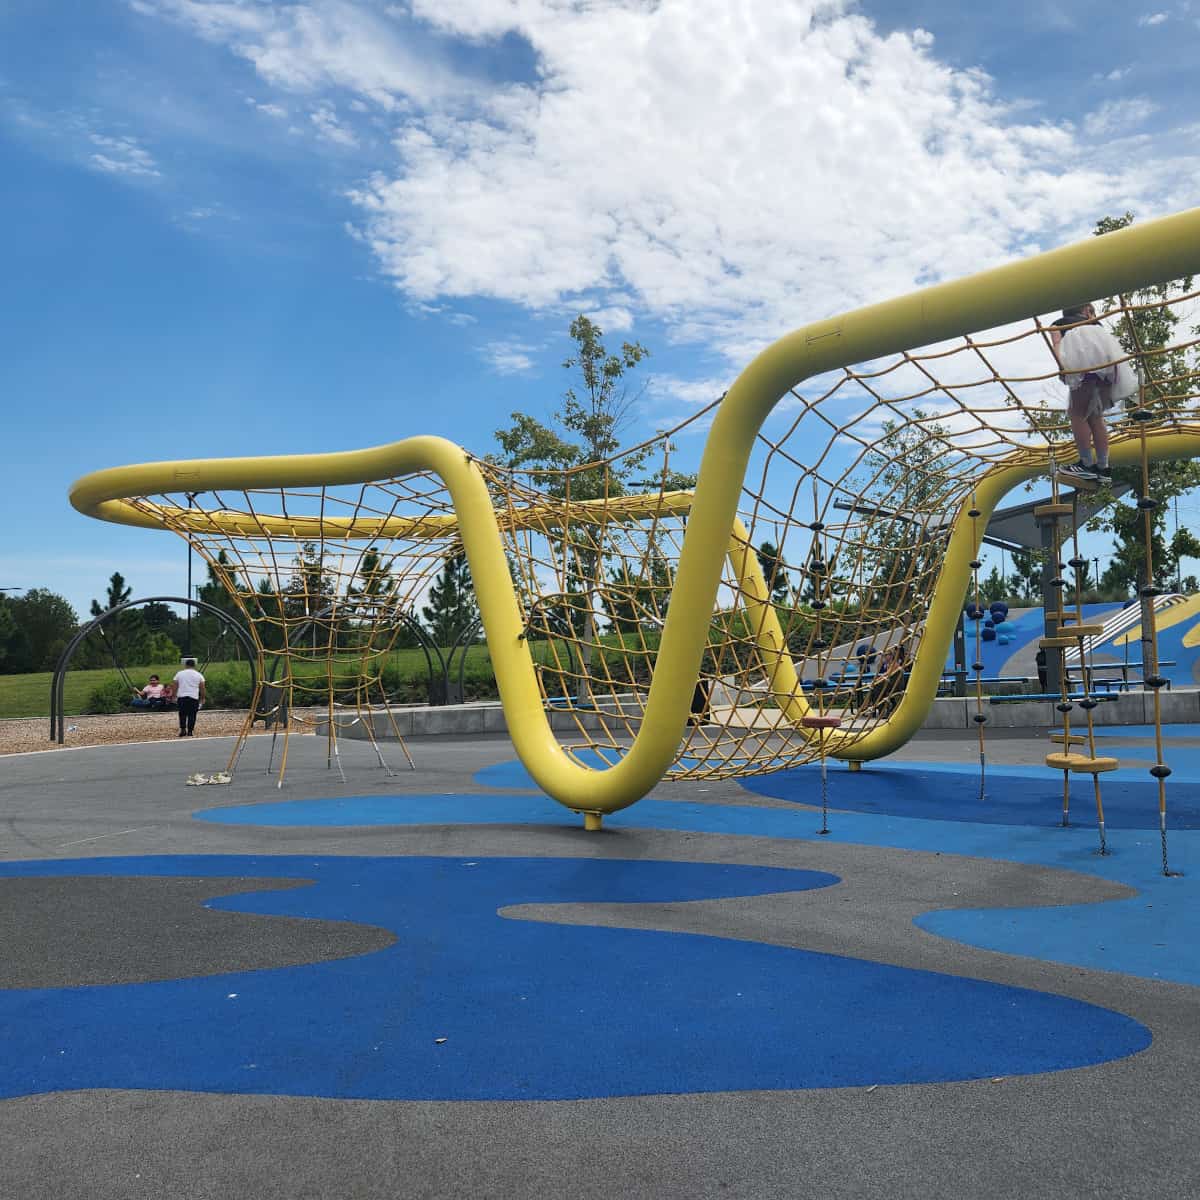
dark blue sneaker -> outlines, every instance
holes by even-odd
[[[1058,467],[1059,474],[1072,478],[1088,481],[1096,481],[1100,478],[1095,468],[1084,464],[1081,460],[1074,463]]]

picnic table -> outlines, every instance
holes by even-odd
[[[1131,669],[1141,670],[1144,666],[1142,660],[1110,663],[1090,663],[1083,669],[1091,675],[1092,687],[1116,688],[1126,692],[1136,680],[1130,681],[1129,674]],[[1096,673],[1102,671],[1120,671],[1120,679],[1096,679]],[[1158,668],[1176,666],[1176,660],[1159,660]],[[1171,690],[1171,682],[1168,678],[1166,685],[1167,690]]]

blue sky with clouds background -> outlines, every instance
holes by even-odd
[[[780,0],[591,0],[305,0],[7,0],[0,8],[0,219],[6,268],[0,293],[0,402],[3,408],[0,586],[51,587],[82,611],[118,568],[140,595],[183,590],[185,548],[172,536],[103,525],[73,513],[66,494],[74,478],[100,467],[166,458],[340,450],[434,432],[483,452],[513,408],[544,415],[562,395],[569,318],[587,311],[613,341],[635,337],[653,350],[634,437],[672,424],[721,392],[761,345],[810,320],[1085,236],[1098,217],[1130,209],[1147,218],[1196,204],[1200,135],[1195,77],[1200,4],[1021,3],[985,8],[925,0],[818,4]]]

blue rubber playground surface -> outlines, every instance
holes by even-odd
[[[502,1100],[935,1082],[1066,1069],[1135,1054],[1150,1044],[1149,1030],[1125,1016],[1067,998],[925,971],[748,942],[642,930],[563,926],[499,916],[506,906],[588,900],[622,903],[699,900],[830,887],[837,877],[814,872],[705,864],[537,859],[375,859],[325,857],[271,861],[271,876],[312,881],[306,888],[212,901],[216,909],[367,923],[396,933],[392,948],[332,963],[150,983],[0,993],[0,1025],[33,1020],[52,1032],[53,1055],[39,1041],[10,1046],[0,1069],[0,1095],[104,1087],[271,1093],[369,1099]],[[15,874],[244,875],[249,864],[240,859],[185,856],[27,864],[2,871]],[[885,1026],[890,1036],[869,1048],[860,1037],[863,1020]],[[422,982],[397,1008],[396,980],[416,977]]]
[[[928,762],[876,762],[857,774],[835,765],[829,771],[830,841],[1001,860],[1089,873],[1134,888],[1138,894],[1127,900],[1078,906],[932,912],[917,918],[923,929],[982,948],[1104,970],[1200,986],[1200,904],[1200,748],[1173,744],[1167,756],[1174,772],[1167,788],[1170,878],[1163,877],[1157,786],[1142,768],[1124,768],[1103,778],[1108,855],[1100,856],[1091,784],[1077,780],[1072,783],[1071,827],[1062,828],[1062,775],[1039,767],[1007,766],[989,769],[980,801],[978,767]],[[331,827],[481,824],[578,825],[578,818],[542,794],[478,794],[353,797],[237,806],[195,813],[197,820],[226,824]],[[809,807],[780,808],[648,799],[605,819],[610,826],[788,839],[818,838],[819,818]],[[818,767],[810,766],[742,780],[744,791],[809,806],[820,802]],[[536,788],[519,762],[509,761],[478,771],[475,782],[487,788]],[[1151,726],[1114,727],[1111,735],[1140,741],[1153,733]],[[1164,925],[1189,935],[1164,941],[1159,932]],[[1166,727],[1172,742],[1187,736],[1186,727]]]

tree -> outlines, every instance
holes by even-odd
[[[8,669],[7,663],[15,646],[17,631],[17,625],[8,598],[0,594],[0,673],[6,673]]]
[[[9,601],[11,615],[17,631],[9,638],[6,671],[12,673],[53,670],[64,645],[75,633],[79,624],[77,615],[71,606],[62,596],[44,589],[31,589],[22,596]]]
[[[889,420],[883,424],[881,435],[863,461],[871,477],[858,482],[865,531],[860,548],[860,588],[864,610],[872,609],[883,618],[901,617],[923,594],[923,584],[936,574],[944,548],[942,520],[959,488],[954,472],[958,464],[948,429],[924,409],[917,408],[908,422]]]
[[[354,577],[347,589],[347,609],[352,621],[360,623],[359,629],[345,631],[348,637],[360,643],[374,630],[386,629],[391,632],[387,643],[399,649],[417,644],[417,638],[408,625],[401,620],[397,593],[398,581],[392,576],[392,563],[383,559],[375,547],[371,545],[363,553]]]
[[[501,453],[493,458],[507,467],[551,471],[543,486],[549,495],[583,501],[625,494],[628,482],[646,460],[647,450],[612,461],[641,391],[631,395],[626,378],[650,353],[640,342],[623,342],[619,353],[610,355],[602,340],[603,330],[582,313],[572,321],[568,331],[576,350],[563,361],[564,369],[579,371],[581,388],[568,387],[550,426],[525,413],[512,412],[512,426],[494,431]],[[563,566],[562,579],[565,594],[578,594],[583,598],[583,638],[590,663],[594,658],[597,580],[603,553],[603,527],[579,522],[571,524],[554,542]],[[580,680],[580,698],[586,698],[586,680]]]
[[[1011,599],[1027,604],[1040,604],[1042,600],[1042,582],[1044,555],[1042,551],[1033,549],[1013,549],[1012,554],[1013,573],[1009,580]]]
[[[620,634],[633,633],[645,628],[661,628],[668,610],[674,576],[667,559],[653,546],[646,562],[641,564],[641,572],[632,577],[625,566],[610,570],[607,584],[601,593],[601,601],[613,629]]]
[[[980,581],[979,589],[980,601],[985,605],[998,600],[1002,601],[1007,600],[1009,591],[1007,583],[1003,578],[998,567],[993,564],[989,574]],[[968,600],[973,601],[974,597],[968,592]]]
[[[581,500],[622,494],[623,482],[646,459],[644,454],[626,462],[615,472],[606,471],[603,463],[620,448],[620,433],[629,420],[640,393],[630,396],[625,376],[650,354],[640,343],[623,342],[620,354],[609,354],[602,341],[603,331],[582,313],[573,320],[568,330],[577,350],[562,362],[566,370],[579,369],[583,392],[569,386],[552,418],[558,430],[518,411],[511,414],[514,425],[494,432],[503,454],[499,457],[507,466],[560,471],[591,466],[567,479],[550,480],[547,491]]]
[[[461,549],[446,556],[440,573],[430,588],[428,595],[429,602],[422,610],[428,632],[434,644],[439,647],[451,647],[460,635],[478,616],[473,584],[465,553]]]
[[[778,548],[769,541],[763,541],[755,552],[773,603],[781,606],[788,604],[791,588],[790,581]]]
[[[319,617],[329,606],[328,599],[334,592],[334,583],[325,571],[323,554],[315,542],[303,542],[300,551],[293,559],[293,572],[283,593],[283,614],[290,619]]]
[[[275,651],[283,648],[285,616],[282,599],[268,576],[263,576],[259,581],[253,597],[247,597],[247,606],[260,644],[266,651]]]
[[[78,657],[79,665],[98,666],[115,661],[124,666],[138,665],[151,661],[152,640],[142,613],[137,609],[127,609],[108,620],[88,637],[80,648]],[[93,619],[125,603],[131,598],[132,590],[119,570],[110,575],[104,601],[93,599],[90,604],[90,614]]]
[[[381,607],[389,606],[394,601],[396,582],[392,577],[392,564],[384,561],[375,547],[371,545],[363,553],[355,577],[358,582],[352,580],[347,591],[351,609],[356,615],[362,615],[370,620]]]

